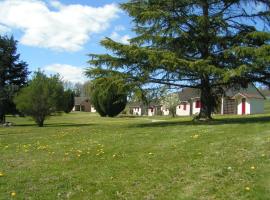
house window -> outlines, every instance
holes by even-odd
[[[195,108],[201,108],[201,101],[199,100],[198,99],[195,103]]]
[[[186,110],[186,103],[183,103],[183,110]]]
[[[179,105],[179,110],[181,107],[181,105]]]

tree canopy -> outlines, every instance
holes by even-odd
[[[202,106],[199,117],[210,119],[218,98],[224,91],[225,87],[246,87],[251,82],[258,82],[270,86],[270,35],[269,31],[270,19],[270,2],[266,0],[144,0],[130,0],[126,3],[121,4],[121,8],[129,14],[133,21],[136,37],[132,38],[127,45],[106,38],[100,42],[104,47],[112,52],[111,54],[91,54],[90,64],[96,66],[89,69],[87,73],[93,78],[120,74],[126,82],[141,87],[151,84],[163,84],[181,88],[188,87],[200,89]]]
[[[18,109],[23,113],[27,115],[32,117],[38,125],[40,127],[42,127],[44,123],[44,120],[52,114],[58,111],[62,111],[63,107],[62,103],[64,95],[63,94],[64,92],[63,85],[58,75],[53,75],[55,76],[47,77],[43,72],[37,71],[34,75],[28,86],[22,89],[19,93],[15,98],[15,102]]]
[[[17,41],[12,37],[4,36],[0,36],[0,123],[5,123],[5,116],[8,112],[12,112],[15,110],[15,106],[12,100],[17,91],[24,85],[27,83],[27,77],[29,73],[27,67],[28,66],[26,62],[20,60],[20,54],[17,53]]]

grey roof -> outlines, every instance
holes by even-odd
[[[89,98],[85,97],[75,97],[74,99],[75,105],[81,105],[82,103],[83,102],[87,100],[89,100]]]
[[[264,98],[265,100],[265,97],[257,88],[254,84],[251,84],[247,87],[249,88],[241,88],[243,87],[237,88],[231,88],[225,89],[225,96],[229,97],[233,97],[237,94],[240,93],[247,97],[248,98]],[[182,101],[188,101],[193,98],[200,98],[200,91],[199,89],[189,88],[184,88],[179,94],[179,100]]]
[[[130,102],[128,106],[131,108],[137,107],[141,107],[141,108],[149,106],[147,107],[157,107],[161,106],[161,104],[154,102],[150,102],[147,106],[145,103],[141,102]]]
[[[144,107],[144,104],[141,102],[130,102],[128,106],[132,108],[133,107]]]
[[[182,101],[189,101],[190,99],[200,97],[200,91],[199,89],[191,88],[185,88],[180,92],[179,93],[179,100]]]
[[[242,94],[244,96],[248,98],[254,98],[265,99],[265,97],[259,89],[253,84],[249,84],[247,88],[239,87],[241,88],[230,88],[226,90],[225,91],[225,95],[228,97],[233,97],[238,94]]]

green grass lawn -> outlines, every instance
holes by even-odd
[[[53,117],[44,123],[47,125],[43,128],[37,128],[29,118],[8,118],[8,121],[16,122],[16,127],[0,128],[0,174],[0,199],[53,199],[109,199],[159,199],[164,200],[168,199],[209,200],[213,199],[236,200],[265,200],[270,199],[270,115],[264,115],[250,116],[243,118],[231,116],[224,118],[217,116],[215,121],[207,124],[192,123],[190,118],[179,118],[173,119],[168,117],[150,118],[145,117],[131,118],[101,118],[96,115],[85,113],[71,113],[71,114]],[[12,192],[16,193],[15,197],[10,196]]]

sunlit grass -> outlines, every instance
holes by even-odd
[[[101,118],[96,115],[85,113],[72,113],[67,115],[52,117],[46,122],[44,128],[37,128],[32,120],[27,118],[8,118],[8,121],[14,122],[17,126],[8,128],[0,128],[0,199],[120,199],[231,199],[244,200],[269,199],[270,189],[270,116],[266,115],[250,116],[243,118],[235,116],[216,116],[216,120],[208,124],[193,123],[190,118],[177,118],[163,117],[153,118],[149,117],[129,118]]]

